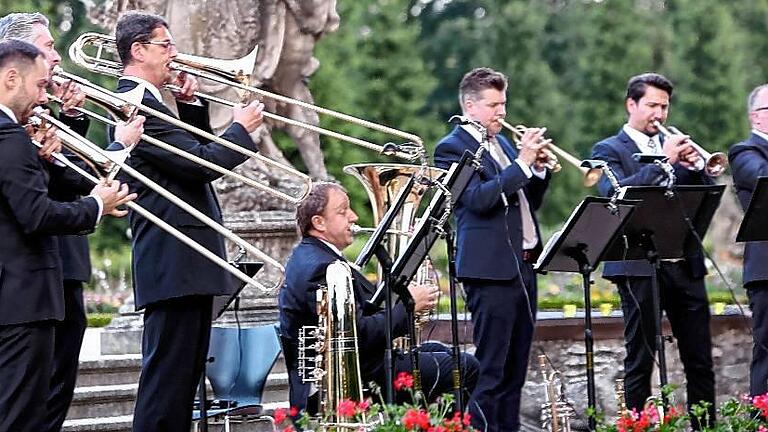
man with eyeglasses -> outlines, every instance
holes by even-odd
[[[752,313],[753,337],[753,353],[750,371],[750,395],[761,395],[768,392],[768,264],[768,242],[764,241],[747,242],[745,246],[743,268],[743,283],[748,295]],[[741,205],[745,210],[749,203],[758,178],[768,175],[768,84],[762,84],[753,89],[747,99],[748,118],[752,129],[748,139],[732,146],[729,152],[729,160],[732,172],[734,186]]]
[[[213,296],[232,294],[235,285],[228,273],[192,249],[133,212],[129,216],[133,238],[132,268],[136,308],[144,311],[144,330],[142,344],[143,361],[132,431],[188,432],[191,427],[192,406],[196,388],[203,370],[209,342]],[[124,76],[120,78],[117,90],[120,94],[143,86],[142,104],[174,116],[159,92],[167,82],[176,84],[182,89],[175,96],[179,119],[183,122],[210,131],[207,106],[193,95],[199,84],[193,77],[181,75],[174,77],[169,66],[178,53],[166,23],[161,17],[142,12],[124,14],[117,22],[116,33],[117,50],[124,67]],[[153,145],[142,143],[134,149],[128,163],[154,181],[217,222],[223,221],[212,183],[220,174]],[[141,183],[127,179],[139,196],[138,203],[220,257],[227,257],[223,237],[209,227]],[[144,125],[147,134],[229,170],[246,161],[247,157],[221,145],[205,140],[149,114]],[[233,107],[233,124],[220,136],[253,152],[258,148],[249,136],[262,122],[262,103],[254,102],[248,105]]]
[[[618,179],[620,186],[663,185],[667,178],[662,168],[654,164],[642,164],[632,158],[634,153],[664,154],[674,169],[678,184],[689,185],[711,184],[712,180],[703,172],[704,162],[700,155],[693,150],[686,135],[661,136],[655,122],[663,123],[667,120],[673,89],[672,83],[663,75],[655,73],[645,73],[633,77],[628,81],[624,107],[627,113],[627,121],[615,135],[598,142],[592,150],[592,158],[606,161]],[[684,258],[675,260],[662,260],[658,276],[661,305],[666,314],[677,342],[686,378],[688,406],[702,402],[709,402],[709,422],[714,421],[715,390],[710,330],[710,314],[704,279],[706,270],[701,249],[697,248]],[[621,298],[625,329],[624,333],[626,352],[624,364],[626,399],[628,409],[642,410],[646,400],[651,394],[651,380],[654,364],[656,327],[653,310],[651,277],[655,269],[645,260],[606,261],[602,275],[616,284]],[[603,177],[597,186],[601,195],[610,196],[615,192],[608,179]],[[694,418],[694,429],[699,426]]]

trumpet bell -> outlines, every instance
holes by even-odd
[[[705,164],[705,168],[706,172],[709,176],[716,177],[722,175],[726,170],[728,166],[728,160],[727,155],[721,152],[710,153],[710,156],[706,159]]]

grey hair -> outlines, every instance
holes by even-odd
[[[11,13],[6,15],[0,19],[0,40],[17,39],[32,43],[33,41],[33,25],[38,24],[44,25],[47,29],[49,25],[49,20],[42,14],[38,12],[32,13]]]
[[[747,99],[747,111],[751,113],[754,109],[756,100],[761,91],[768,89],[768,84],[763,84],[754,88],[750,93]]]

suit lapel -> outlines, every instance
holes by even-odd
[[[505,153],[510,162],[513,162],[517,157],[517,152],[515,147],[513,147],[509,140],[501,134],[497,134],[497,141],[499,142],[500,146]]]
[[[145,89],[143,96],[142,103],[143,104],[161,111],[166,114],[178,119],[178,116],[166,106],[163,102],[156,99],[148,89]],[[130,91],[137,87],[139,85],[134,81],[126,79],[121,79],[118,83],[117,92],[122,93]]]
[[[767,141],[758,135],[753,132],[750,136],[748,143],[754,145],[763,155],[768,160],[768,141]]]
[[[623,143],[628,152],[631,154],[641,152],[638,146],[622,128],[619,132],[617,136],[619,140]]]
[[[476,139],[460,126],[456,126],[455,133],[460,140],[464,143],[467,149],[474,153],[479,149],[480,143]],[[485,163],[492,164],[496,167],[496,172],[500,171],[500,167],[493,157],[491,156],[490,152],[486,150],[483,153],[481,157]]]
[[[301,241],[317,246],[329,255],[350,265],[352,276],[356,283],[355,285],[364,292],[369,295],[359,299],[361,302],[365,298],[369,298],[374,293],[375,288],[362,273],[355,269],[355,267],[344,257],[339,255],[321,240],[314,237],[306,237]]]

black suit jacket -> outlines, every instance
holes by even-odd
[[[64,279],[85,282],[89,281],[91,276],[91,266],[87,236],[67,235],[58,237]],[[49,189],[49,196],[54,200],[62,202],[72,202],[89,193],[94,185],[69,169],[62,170],[54,165],[51,169],[52,178]],[[59,119],[80,135],[86,136],[89,125],[88,116],[72,117],[59,113]],[[78,187],[66,187],[72,181],[62,180],[58,176],[69,176],[76,175],[75,181]],[[91,170],[85,163],[81,163],[79,158],[73,156],[69,159],[87,171]],[[65,156],[71,156],[68,152],[64,151]]]
[[[499,142],[512,163],[503,171],[487,150],[482,156],[482,169],[474,174],[454,210],[457,224],[457,249],[456,264],[458,277],[494,280],[514,280],[519,274],[515,259],[519,260],[522,254],[522,223],[517,191],[522,188],[529,203],[539,240],[535,249],[541,249],[541,236],[534,212],[541,206],[550,175],[543,180],[534,175],[529,179],[515,161],[517,152],[504,136],[496,135]],[[448,170],[451,164],[459,161],[465,150],[475,153],[481,144],[462,127],[457,127],[439,142],[435,151],[435,166]],[[506,198],[506,205],[502,195]]]
[[[768,142],[756,134],[751,134],[747,140],[732,146],[729,152],[729,160],[733,176],[734,185],[739,200],[745,211],[748,206],[755,187],[757,178],[763,176],[768,176]],[[743,282],[745,286],[751,283],[768,280],[768,241],[752,241],[745,244],[743,271]]]
[[[132,254],[133,283],[137,310],[151,303],[177,297],[195,295],[227,295],[233,292],[235,285],[229,273],[177,239],[136,213],[130,212],[129,217],[132,234]],[[142,142],[133,149],[128,164],[217,222],[222,222],[220,207],[211,182],[222,175],[151,144]],[[132,191],[138,193],[137,202],[142,206],[222,258],[227,257],[223,237],[212,229],[146,186],[122,172],[120,179],[129,183]],[[228,169],[232,169],[246,160],[247,156],[215,143],[210,142],[148,114],[144,126],[144,133]],[[179,103],[180,120],[210,132],[210,127],[207,107]],[[234,123],[222,134],[222,138],[256,152],[256,146],[242,125]],[[141,103],[175,117],[165,105],[156,99],[146,90]],[[120,80],[117,92],[131,91],[138,84],[129,80]]]
[[[305,407],[310,385],[301,383],[295,372],[298,366],[297,359],[298,330],[304,325],[317,326],[318,322],[316,293],[318,286],[326,284],[326,267],[337,260],[345,260],[320,240],[310,236],[303,238],[293,251],[286,265],[285,282],[279,294],[279,316],[284,353],[289,370],[289,380],[292,406]],[[385,316],[383,310],[368,307],[364,302],[372,297],[375,287],[361,274],[353,269],[356,309],[356,319],[361,371],[363,382],[382,381],[385,345]],[[401,303],[397,303],[393,309],[392,317],[394,329],[393,337],[404,336],[408,330],[407,312]]]
[[[666,177],[661,167],[654,164],[641,164],[633,159],[632,154],[640,152],[635,142],[626,134],[622,128],[617,135],[605,139],[594,145],[591,158],[606,161],[615,174],[621,186],[659,185]],[[612,278],[618,276],[651,276],[653,269],[647,260],[628,260],[624,261],[605,261],[603,276],[607,278]],[[702,185],[713,184],[713,180],[702,171],[691,171],[678,163],[674,165],[677,184],[684,185]],[[695,278],[703,277],[706,273],[702,250],[698,247],[691,254],[685,257],[688,265],[689,275]],[[606,176],[602,176],[598,184],[598,190],[602,196],[612,196],[613,192],[612,186]]]
[[[4,114],[0,113],[0,200],[0,303],[0,325],[5,325],[64,318],[64,310],[62,285],[63,281],[56,235],[69,234],[85,234],[93,231],[98,215],[98,206],[95,199],[88,197],[69,203],[62,203],[52,200],[48,195],[49,173],[24,129]]]

